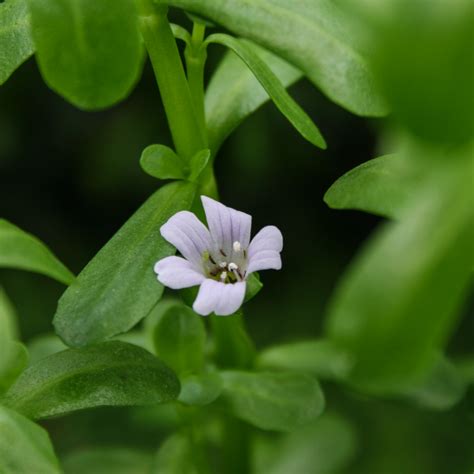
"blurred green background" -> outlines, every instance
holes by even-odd
[[[327,301],[347,265],[380,219],[360,212],[330,210],[322,201],[323,194],[337,178],[358,164],[381,154],[379,137],[384,129],[383,121],[357,117],[330,102],[305,80],[292,87],[291,93],[318,124],[329,145],[327,151],[318,150],[302,140],[272,105],[266,105],[243,124],[224,145],[217,159],[216,172],[221,198],[224,203],[253,215],[254,230],[269,224],[277,225],[284,234],[283,270],[263,273],[264,291],[245,307],[245,317],[250,333],[260,349],[272,343],[314,338],[320,335]],[[0,215],[43,240],[71,270],[77,273],[140,205],[161,183],[143,173],[138,164],[141,151],[152,142],[172,145],[151,68],[147,63],[141,82],[127,100],[107,111],[91,113],[81,112],[50,91],[42,81],[34,61],[29,59],[0,90]],[[349,424],[348,461],[338,472],[373,474],[425,474],[470,473],[474,467],[474,443],[473,388],[460,404],[445,413],[420,408],[407,401],[371,399],[334,384],[324,384],[329,414]],[[98,409],[43,423],[49,430],[59,456],[86,447],[126,446],[137,448],[146,456],[154,450],[175,419],[162,410],[156,413],[156,424],[150,411],[139,409]],[[39,275],[11,270],[0,270],[0,280],[18,312],[23,340],[31,341],[36,335],[52,331],[51,320],[63,286]],[[454,336],[449,350],[453,354],[467,352],[472,345],[474,320],[467,307],[466,314]],[[212,53],[207,70],[212,70],[219,56]],[[336,443],[331,449],[344,449]],[[384,146],[383,153],[394,151]]]

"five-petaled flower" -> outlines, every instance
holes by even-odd
[[[279,270],[282,266],[280,253],[283,246],[283,238],[281,232],[274,226],[263,227],[250,242],[252,216],[228,207],[206,196],[201,197],[209,229],[190,211],[181,211],[172,216],[160,229],[161,235],[169,242],[177,248],[184,258],[176,256],[167,257],[157,262],[154,268],[160,282],[169,288],[180,289],[200,285],[199,292],[193,306],[194,311],[201,315],[208,315],[213,312],[217,315],[230,315],[237,311],[243,303],[246,291],[246,279],[252,273],[260,270],[271,269]]]

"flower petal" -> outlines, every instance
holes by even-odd
[[[282,266],[281,256],[279,252],[272,250],[262,250],[253,255],[249,260],[249,263],[247,269],[247,274],[262,270],[272,269],[276,270],[280,270]]]
[[[232,252],[232,244],[236,241],[240,242],[243,248],[247,248],[250,240],[251,224],[252,217],[247,214],[228,207],[206,196],[201,196],[202,201],[211,236],[217,246],[217,250],[222,249],[227,256]]]
[[[257,233],[252,240],[248,249],[248,256],[250,260],[254,256],[261,251],[268,250],[272,250],[277,252],[281,252],[283,248],[283,238],[282,234],[278,228],[274,226],[266,226]]]
[[[218,315],[228,315],[232,314],[239,309],[243,302],[245,296],[246,282],[240,282],[233,284],[226,284],[209,279],[206,279],[201,285],[198,295],[193,305],[194,311],[201,315],[206,316],[213,312]]]
[[[197,271],[192,263],[182,257],[170,256],[159,261],[155,264],[154,269],[158,276],[158,281],[164,285],[172,289],[180,289],[195,286],[200,284],[205,280],[205,276]]]
[[[169,242],[176,247],[179,252],[187,259],[194,263],[200,268],[202,261],[203,253],[211,248],[211,238],[209,232],[202,222],[192,213],[188,211],[180,211],[171,217],[160,229],[161,235]]]

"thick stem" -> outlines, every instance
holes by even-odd
[[[177,153],[186,159],[190,159],[195,153],[206,147],[206,141],[194,108],[193,101],[177,46],[167,18],[167,8],[162,6],[156,6],[149,0],[141,0],[138,2],[139,8],[139,21],[143,39],[151,61],[161,95],[173,140]]]

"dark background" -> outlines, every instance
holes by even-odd
[[[261,273],[265,288],[246,308],[246,323],[259,348],[271,343],[319,337],[328,299],[352,257],[379,221],[376,217],[357,212],[331,210],[322,201],[324,193],[336,178],[356,165],[376,156],[378,133],[383,125],[381,121],[357,117],[331,103],[306,81],[302,81],[290,90],[320,128],[328,143],[328,151],[315,149],[298,135],[272,105],[266,105],[243,124],[223,146],[216,163],[216,173],[222,202],[253,215],[254,233],[265,225],[274,224],[282,230],[285,240],[282,271]],[[125,221],[161,183],[146,175],[139,167],[140,152],[151,143],[171,144],[162,106],[149,63],[145,67],[143,76],[130,98],[105,112],[80,112],[49,90],[42,80],[34,61],[30,59],[0,90],[0,215],[43,240],[73,272],[77,273],[111,237]],[[351,471],[369,474],[410,473],[469,473],[472,419],[467,420],[462,406],[443,414],[413,407],[408,402],[371,400],[329,384],[325,389],[329,408],[349,418],[357,435],[359,450]],[[140,421],[138,411],[102,409],[74,415],[47,424],[59,454],[85,445],[130,444],[145,449],[154,447],[162,430]],[[65,287],[42,276],[11,270],[0,270],[0,281],[18,311],[23,339],[27,342],[36,335],[50,331],[56,303]]]

